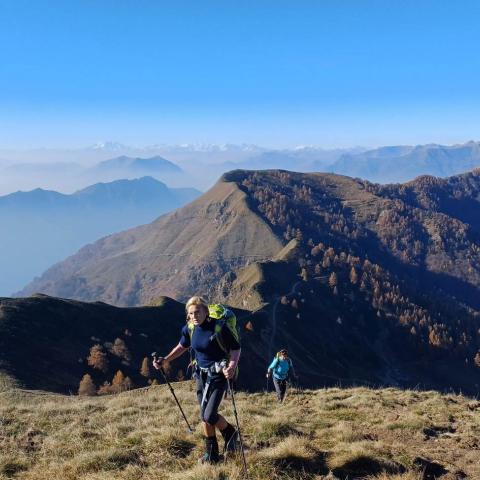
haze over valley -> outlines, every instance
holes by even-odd
[[[2,228],[0,238],[0,296],[7,296],[18,290],[53,264],[76,252],[79,248],[108,234],[150,222],[163,213],[185,204],[197,197],[201,192],[192,188],[171,188],[150,176],[132,180],[118,180],[108,183],[98,183],[68,195],[38,188],[27,192],[18,192],[0,197],[0,223]]]
[[[251,144],[223,144],[156,145],[141,147],[133,147],[113,142],[105,142],[87,148],[67,149],[48,149],[0,150],[0,195],[39,188],[70,193],[95,183],[137,178],[146,175],[151,176],[173,187],[192,187],[204,191],[211,187],[223,173],[236,169],[282,169],[301,172],[331,172],[382,183],[406,182],[420,175],[446,177],[468,171],[480,165],[480,142],[471,141],[463,144],[447,145],[432,144],[408,146],[384,146],[376,148],[361,147],[329,149],[316,146],[300,146],[289,148],[268,148]]]

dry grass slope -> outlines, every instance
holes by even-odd
[[[284,406],[277,406],[272,394],[238,394],[237,401],[248,451],[247,460],[251,479],[359,479],[400,480],[480,478],[480,403],[461,396],[443,396],[435,392],[402,391],[393,389],[373,390],[363,388],[347,389],[334,388],[322,390],[290,390]],[[241,478],[241,459],[232,459],[217,466],[197,465],[202,443],[192,383],[175,383],[177,394],[197,432],[193,435],[188,434],[168,390],[162,385],[103,398],[84,398],[32,393],[11,389],[0,393],[0,479],[49,480],[121,480],[194,479],[233,480]],[[232,418],[230,400],[226,400],[222,408],[227,418]]]

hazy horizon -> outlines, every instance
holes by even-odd
[[[293,3],[286,0],[233,3],[216,0],[180,0],[174,3],[122,1],[82,2],[4,0],[0,7],[0,144],[8,148],[51,147],[61,148],[94,144],[101,139],[114,139],[129,145],[243,142],[281,148],[302,144],[322,145],[326,148],[431,143],[463,143],[478,136],[480,124],[480,94],[477,83],[480,66],[477,56],[480,33],[477,25],[480,3],[468,0],[457,4],[427,0],[423,2],[335,1],[300,0]]]

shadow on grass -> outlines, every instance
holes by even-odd
[[[27,466],[20,462],[14,461],[10,461],[4,463],[0,465],[0,475],[4,475],[8,478],[11,478],[15,476],[19,473],[23,471],[25,471],[29,468]]]
[[[442,465],[420,457],[416,457],[413,464],[423,472],[423,480],[435,480],[448,473],[448,472]],[[459,474],[456,478],[465,478]]]
[[[133,450],[127,451],[117,451],[111,454],[105,459],[105,463],[103,466],[103,470],[113,470],[126,468],[130,464],[141,466],[146,466],[146,463],[143,461],[139,452]]]
[[[166,449],[170,455],[180,458],[186,458],[192,451],[195,447],[195,444],[186,440],[180,439],[174,439],[166,448]]]
[[[285,456],[274,460],[274,465],[280,470],[293,473],[296,472],[326,475],[330,471],[326,464],[326,452],[317,452],[312,458],[306,459],[303,457],[292,455]]]
[[[290,424],[282,422],[272,422],[264,424],[262,431],[258,434],[257,445],[258,448],[263,448],[268,446],[272,444],[272,439],[281,438],[285,438],[293,435],[298,437],[305,436],[305,434],[291,426]]]
[[[333,469],[334,475],[342,479],[349,479],[372,475],[377,475],[381,473],[392,474],[399,474],[405,472],[405,468],[401,465],[397,463],[385,460],[373,458],[368,456],[360,456],[356,458],[348,461],[339,467]]]

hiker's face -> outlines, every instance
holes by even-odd
[[[188,309],[187,311],[188,319],[192,321],[195,325],[199,325],[203,323],[206,319],[208,315],[208,312],[206,308],[202,305],[191,305]]]

